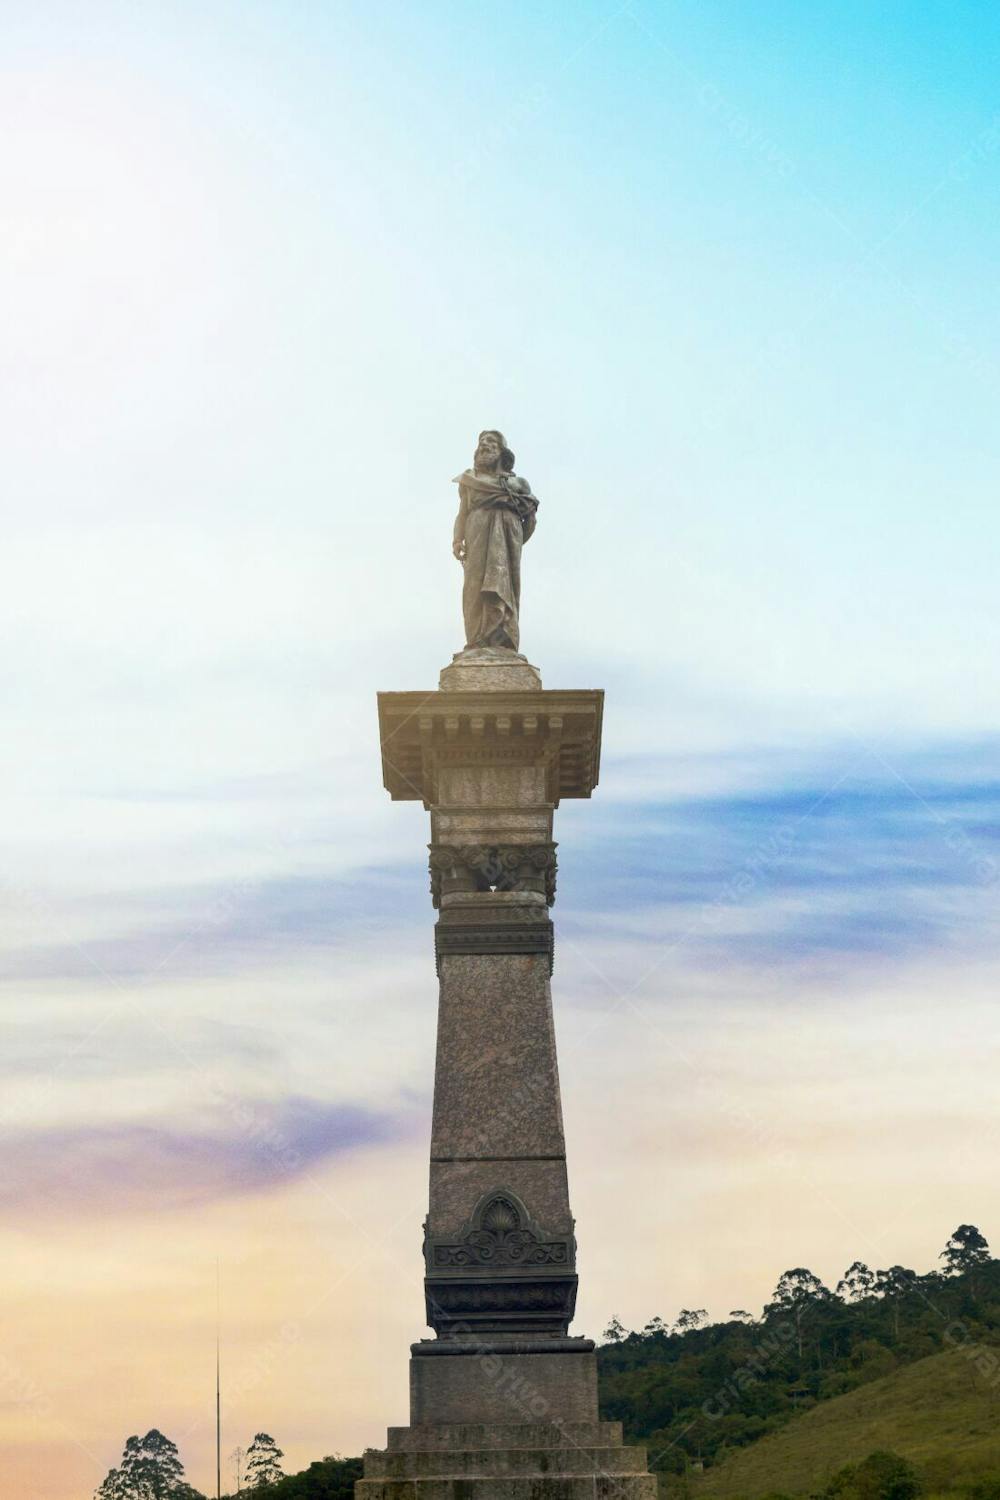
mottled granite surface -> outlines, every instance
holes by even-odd
[[[574,1352],[557,1354],[473,1354],[459,1357],[431,1358],[414,1355],[410,1361],[411,1421],[415,1423],[512,1422],[539,1421],[594,1422],[598,1420],[596,1355]]]
[[[544,955],[479,955],[442,957],[431,1158],[549,1158],[565,1156],[548,965]]]

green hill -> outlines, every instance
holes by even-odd
[[[705,1496],[713,1468],[736,1463],[736,1450],[768,1453],[778,1435],[788,1431],[824,1434],[827,1411],[869,1412],[874,1392],[911,1390],[906,1380],[892,1382],[918,1366],[952,1372],[945,1385],[970,1388],[970,1400],[985,1404],[985,1413],[974,1410],[962,1432],[973,1437],[990,1435],[994,1414],[994,1386],[1000,1391],[1000,1361],[986,1347],[1000,1344],[1000,1261],[992,1258],[983,1234],[974,1225],[960,1225],[943,1251],[944,1268],[921,1274],[900,1265],[874,1271],[856,1260],[832,1291],[804,1266],[784,1271],[760,1317],[735,1309],[724,1323],[710,1323],[703,1309],[682,1309],[673,1326],[654,1316],[641,1331],[628,1332],[613,1319],[598,1351],[601,1411],[605,1418],[622,1420],[629,1441],[645,1444],[666,1488],[685,1493],[687,1481],[702,1470]],[[900,1447],[889,1430],[843,1446],[840,1433],[831,1438],[829,1457],[843,1465],[882,1446]],[[961,1343],[953,1362],[934,1364],[936,1357],[950,1354]],[[802,1425],[810,1414],[817,1413],[816,1426]],[[1000,1487],[995,1496],[976,1496],[973,1500],[1000,1500]]]
[[[737,1452],[686,1487],[693,1500],[753,1500],[775,1491],[802,1496],[820,1489],[837,1469],[864,1459],[876,1449],[889,1449],[909,1459],[924,1476],[926,1497],[961,1487],[988,1472],[1000,1474],[1000,1385],[985,1377],[965,1350],[956,1350],[928,1357],[847,1394],[824,1401],[780,1430]]]

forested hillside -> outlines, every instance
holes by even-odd
[[[962,1225],[942,1252],[940,1268],[921,1274],[899,1265],[875,1271],[856,1261],[832,1290],[801,1266],[783,1273],[759,1319],[737,1309],[723,1322],[708,1324],[703,1311],[684,1309],[671,1326],[656,1316],[639,1331],[627,1332],[613,1319],[599,1352],[602,1416],[623,1420],[628,1438],[648,1444],[652,1466],[664,1474],[683,1474],[719,1463],[727,1454],[777,1430],[803,1411],[945,1349],[959,1351],[982,1381],[1000,1383],[1000,1362],[989,1347],[1000,1333],[1000,1261],[992,1260],[986,1241],[975,1226]]]

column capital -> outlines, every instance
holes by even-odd
[[[598,781],[604,693],[599,689],[563,690],[379,692],[378,705],[383,781],[393,800],[421,800],[428,809],[453,799],[448,788],[450,772],[474,769],[534,768],[544,774],[544,799],[554,807],[564,798],[589,798]]]

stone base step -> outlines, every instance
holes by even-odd
[[[627,1475],[648,1473],[645,1448],[619,1446],[601,1447],[564,1446],[508,1449],[483,1449],[458,1451],[434,1450],[428,1451],[372,1452],[365,1455],[365,1479],[484,1478],[498,1476],[534,1476]]]
[[[657,1477],[652,1474],[595,1474],[571,1476],[539,1472],[530,1476],[500,1474],[478,1477],[460,1476],[395,1479],[364,1478],[355,1482],[355,1500],[657,1500]]]
[[[438,1423],[389,1428],[387,1446],[389,1452],[442,1450],[462,1451],[491,1449],[527,1449],[579,1447],[607,1448],[621,1446],[623,1440],[622,1423],[614,1421],[546,1423],[502,1423],[472,1424]]]

